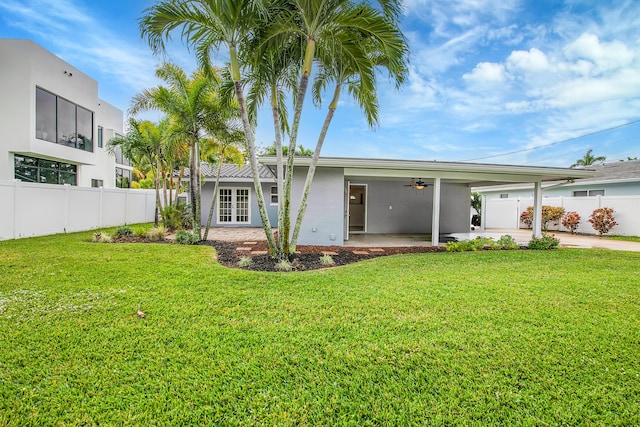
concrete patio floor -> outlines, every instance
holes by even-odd
[[[392,247],[415,246],[431,246],[429,234],[352,234],[344,244],[345,247]],[[640,252],[640,243],[614,240],[587,235],[573,235],[563,232],[549,232],[560,239],[560,247],[575,248],[592,248],[633,251]],[[265,241],[264,229],[255,227],[214,227],[209,230],[208,240],[230,241],[241,242]],[[456,233],[444,235],[444,237],[453,237],[459,240],[471,240],[479,236],[497,239],[503,235],[511,235],[520,245],[526,245],[532,238],[532,230],[488,229],[483,231],[472,231],[468,233]]]

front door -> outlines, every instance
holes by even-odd
[[[223,224],[246,224],[250,223],[250,205],[249,188],[220,188],[218,199],[218,223]]]
[[[349,233],[363,233],[367,231],[367,217],[366,213],[367,201],[367,184],[350,184],[349,189],[348,224],[348,229]]]

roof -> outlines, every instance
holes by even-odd
[[[594,165],[589,167],[596,171],[598,175],[596,177],[582,181],[580,183],[592,183],[617,182],[640,181],[640,160],[635,160],[633,161],[624,161],[608,163],[601,165]]]
[[[584,185],[595,185],[631,182],[640,182],[640,161],[622,161],[620,162],[615,162],[598,165],[592,165],[588,167],[594,171],[594,176],[571,182],[567,182],[560,180],[548,184],[554,187]],[[522,185],[518,186],[510,185],[502,185],[491,187],[485,187],[480,190],[484,191],[513,190],[531,188],[531,185]]]
[[[318,167],[328,167],[343,168],[347,177],[383,178],[383,179],[412,177],[425,179],[440,178],[450,182],[460,182],[475,186],[514,183],[523,183],[541,181],[553,181],[594,177],[597,173],[590,169],[578,169],[532,166],[475,163],[414,160],[328,157],[321,157],[318,161]],[[308,157],[297,157],[295,166],[308,166],[312,158]],[[261,163],[268,165],[275,165],[276,157],[270,156],[260,158]]]
[[[252,180],[251,168],[249,164],[240,165],[232,164],[223,164],[221,170],[221,180],[225,180],[229,181],[232,180],[245,181]],[[207,163],[203,162],[201,164],[201,171],[207,179],[215,179],[217,172],[217,166],[211,166]],[[274,180],[274,175],[267,166],[260,164],[258,166],[260,179],[270,181]]]

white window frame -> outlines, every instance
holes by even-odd
[[[270,206],[278,206],[279,199],[278,188],[277,186],[270,186]],[[275,203],[274,200],[274,195],[275,197]]]
[[[220,187],[216,196],[217,198],[217,224],[232,225],[234,224],[243,225],[251,224],[251,189],[248,187]],[[224,190],[230,190],[232,198],[231,203],[231,221],[221,221],[220,216],[221,206],[220,193]],[[239,191],[247,191],[247,221],[237,221],[238,208],[237,204]]]

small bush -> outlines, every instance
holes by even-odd
[[[565,211],[564,208],[544,205],[542,207],[542,229],[546,231],[549,227],[556,224],[557,226]],[[520,220],[528,227],[526,228],[531,228],[533,222],[534,216],[533,212],[534,208],[533,206],[529,206],[526,211],[522,212],[520,216]]]
[[[94,234],[93,240],[94,242],[105,243],[111,243],[112,241],[112,236],[105,232],[99,232]]]
[[[581,219],[580,215],[576,212],[572,211],[564,214],[562,218],[562,225],[566,228],[573,234],[575,234],[575,230],[577,229]]]
[[[143,227],[138,227],[133,230],[133,231],[136,236],[142,238],[146,238],[147,236],[148,229]]]
[[[176,234],[176,242],[180,244],[192,245],[193,244],[198,243],[200,239],[198,235],[189,231],[183,230],[178,230]]]
[[[241,257],[237,264],[239,267],[243,268],[251,266],[253,263],[252,258],[247,256],[243,256],[245,257]]]
[[[497,247],[496,243],[493,238],[488,238],[479,236],[472,240],[459,242],[448,242],[446,245],[446,252],[456,252],[475,251],[485,249],[494,249]]]
[[[322,254],[324,255],[320,256],[320,263],[325,266],[334,265],[335,263],[335,262],[331,256],[327,254]]]
[[[162,219],[164,227],[169,230],[175,230],[181,228],[186,223],[183,223],[182,218],[183,214],[181,209],[168,205],[163,208],[161,212]]]
[[[593,211],[588,221],[599,235],[607,234],[614,227],[619,224],[615,220],[614,214],[614,209],[605,207],[604,208],[600,208]]]
[[[543,250],[554,249],[558,247],[560,241],[554,235],[546,234],[548,233],[543,233],[542,237],[538,238],[532,238],[528,245],[529,249],[539,250]]]
[[[126,226],[121,226],[117,228],[115,232],[115,235],[119,237],[123,236],[127,236],[133,234],[133,230],[130,227]]]
[[[506,250],[520,249],[518,244],[512,236],[508,235],[503,235],[497,240],[496,245],[499,249]]]
[[[276,264],[275,268],[280,271],[291,271],[292,269],[292,263],[285,259],[280,261]]]
[[[166,229],[163,227],[158,227],[156,228],[150,228],[147,232],[147,238],[151,240],[157,241],[161,241],[165,240],[166,236]]]
[[[533,220],[533,216],[532,212],[528,211],[523,211],[520,215],[520,220],[527,228],[531,228],[532,226]]]

